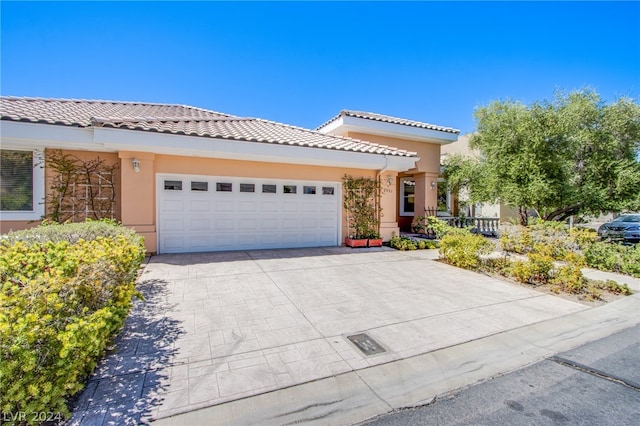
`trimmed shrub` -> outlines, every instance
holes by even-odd
[[[0,381],[1,396],[0,405],[2,412],[47,412],[69,414],[66,404],[69,398],[82,389],[86,378],[93,370],[108,344],[121,328],[129,311],[135,291],[134,283],[145,252],[143,240],[132,231],[111,223],[92,222],[79,224],[51,225],[13,233],[0,240],[0,346],[1,350]]]
[[[477,269],[480,265],[480,256],[488,254],[494,249],[494,245],[483,236],[471,234],[468,230],[465,232],[459,232],[447,233],[442,239],[440,243],[440,258],[449,264],[466,269]]]
[[[633,246],[627,246],[605,242],[597,242],[592,244],[584,250],[584,255],[588,266],[597,269],[622,273],[636,277],[640,277],[640,243]]]

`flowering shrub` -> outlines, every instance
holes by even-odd
[[[85,379],[92,371],[108,344],[121,328],[128,313],[135,292],[134,283],[145,252],[143,239],[130,230],[110,223],[89,222],[80,224],[51,225],[10,234],[0,241],[0,387],[0,410],[4,413],[31,412],[53,412],[68,416],[67,399],[83,389]]]

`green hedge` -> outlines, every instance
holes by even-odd
[[[86,379],[93,370],[108,344],[120,330],[128,314],[133,296],[137,294],[134,285],[145,252],[143,239],[132,231],[112,223],[88,222],[80,224],[48,225],[9,234],[0,238],[0,356],[0,406],[2,413],[37,412],[61,413],[64,418],[70,415],[66,405],[70,397],[82,390]]]

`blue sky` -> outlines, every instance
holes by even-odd
[[[593,87],[607,102],[622,96],[640,98],[640,2],[445,2],[232,2],[1,2],[1,95],[120,100],[185,104],[237,115],[264,118],[313,129],[345,108],[369,111],[459,128],[465,133],[475,130],[474,109],[499,98],[529,102],[552,98],[555,91]]]

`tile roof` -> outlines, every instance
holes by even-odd
[[[459,134],[460,130],[454,128],[435,125],[427,123],[406,119],[400,118],[374,113],[349,110],[342,110],[338,115],[332,118],[315,129],[318,130],[330,123],[342,117],[346,116],[371,120],[414,127],[451,133]]]
[[[0,120],[82,127],[105,127],[193,136],[287,145],[407,157],[416,157],[416,153],[388,146],[346,137],[324,134],[316,131],[256,118],[240,117],[199,108],[181,105],[91,100],[31,98],[18,97],[0,97]]]

